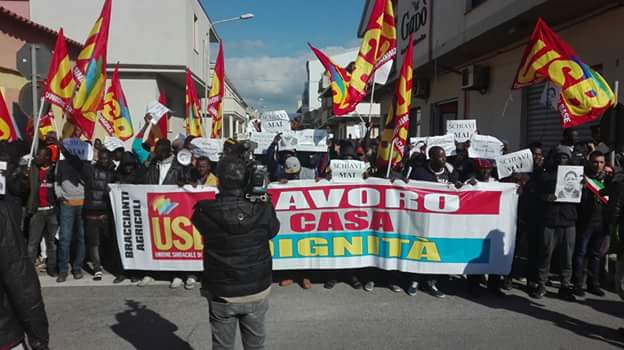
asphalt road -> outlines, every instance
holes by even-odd
[[[474,299],[468,298],[460,281],[443,281],[442,286],[449,295],[444,299],[437,299],[422,293],[413,297],[378,287],[371,294],[339,283],[333,290],[325,290],[321,284],[315,284],[311,290],[303,290],[297,286],[281,287],[274,285],[270,299],[270,309],[267,315],[267,349],[574,349],[609,349],[624,348],[624,337],[618,335],[617,328],[624,327],[624,304],[614,293],[602,298],[591,296],[575,304],[549,297],[536,302],[519,289],[502,298],[488,295]],[[97,283],[86,279],[60,285],[42,277],[43,292],[49,317],[52,349],[74,350],[123,349],[211,349],[207,302],[200,297],[198,290],[170,289],[163,283],[141,288],[127,283],[120,286],[110,285],[110,279]]]

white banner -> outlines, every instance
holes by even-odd
[[[295,132],[297,140],[297,144],[295,147],[297,151],[312,152],[327,152],[327,141],[328,135],[326,130],[322,129],[303,129]]]
[[[476,132],[477,128],[477,120],[447,120],[447,134],[453,134],[455,137],[455,141],[462,143],[467,141],[471,139],[472,135]]]
[[[109,136],[106,136],[103,142],[104,147],[109,151],[112,152],[119,148],[123,148],[125,151],[125,143],[118,138]]]
[[[191,142],[192,150],[193,154],[199,157],[206,157],[215,162],[219,161],[220,155],[223,151],[224,139],[200,138],[194,138]]]
[[[193,188],[187,185],[183,188],[173,185],[124,185],[110,184],[111,191],[110,195],[121,258],[124,268],[131,270],[197,271],[203,270],[202,261],[203,246],[201,237],[190,221],[194,204],[200,200],[215,198],[216,188],[208,187]]]
[[[362,161],[356,160],[337,160],[333,159],[330,162],[331,177],[332,181],[337,183],[344,182],[360,182],[363,178],[363,174],[369,169],[369,164]]]
[[[157,101],[151,101],[146,107],[146,114],[150,114],[152,116],[151,123],[155,126],[163,116],[171,110],[165,106]]]
[[[290,132],[291,128],[290,119],[286,111],[280,110],[276,111],[265,112],[261,114],[261,128],[262,132],[280,133],[281,132]]]
[[[498,176],[499,180],[510,176],[514,173],[531,173],[533,170],[533,155],[529,148],[516,152],[500,156],[496,158],[496,164]]]
[[[343,269],[369,267],[418,273],[453,274],[508,274],[513,260],[516,228],[517,194],[515,185],[503,183],[484,183],[458,190],[448,185],[412,181],[408,184],[394,183],[384,179],[371,178],[350,184],[318,183],[312,180],[290,181],[286,184],[271,184],[269,194],[281,225],[280,232],[270,243],[274,270],[313,269]],[[193,206],[198,200],[214,198],[214,189],[194,190],[175,186],[111,185],[111,196],[120,250],[124,268],[134,270],[196,271],[202,269],[202,236],[190,222]]]
[[[468,148],[469,158],[495,159],[502,155],[503,153],[504,144],[499,140],[492,136],[473,134],[470,140],[470,147]]]
[[[254,150],[254,154],[264,154],[267,150],[273,141],[276,135],[275,133],[261,132],[252,131],[250,134],[249,140],[258,144],[257,148]]]
[[[427,141],[426,154],[429,159],[429,151],[432,147],[437,146],[442,148],[445,150],[446,156],[451,156],[456,154],[456,148],[455,139],[454,135],[448,134],[441,136],[436,136],[428,137],[426,143]]]
[[[5,172],[7,169],[7,162],[1,161],[0,162],[0,195],[5,195],[6,193],[6,176]]]

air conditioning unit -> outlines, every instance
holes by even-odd
[[[412,93],[414,98],[425,99],[429,98],[429,80],[425,79],[415,79],[413,80],[413,84]]]
[[[467,90],[473,90],[486,91],[489,86],[489,67],[480,66],[476,65],[471,65],[461,70],[462,78],[462,89]]]

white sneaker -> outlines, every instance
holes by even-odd
[[[401,287],[399,285],[395,284],[390,284],[389,288],[391,289],[389,290],[393,290],[392,291],[397,293],[402,291]]]
[[[182,279],[178,277],[175,277],[172,281],[170,285],[170,288],[175,289],[181,287],[184,283]]]
[[[152,277],[148,276],[144,276],[137,284],[137,286],[142,287],[146,286],[152,283],[154,280]]]
[[[191,290],[194,288],[196,281],[195,277],[193,276],[189,277],[188,277],[185,283],[185,289],[190,290]]]
[[[368,292],[374,291],[373,290],[375,286],[375,282],[373,281],[368,281],[364,286],[364,290]]]

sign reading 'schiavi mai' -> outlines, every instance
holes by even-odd
[[[411,182],[407,184],[394,184],[382,179],[367,179],[356,183],[340,184],[328,182],[300,181],[272,185],[270,189],[271,198],[281,225],[280,231],[270,244],[274,269],[335,269],[369,267],[423,273],[487,273],[506,274],[510,270],[514,249],[517,197],[514,184],[482,184],[462,190],[458,190],[436,183]],[[212,198],[215,192],[192,193],[172,187],[171,192],[163,187],[139,186],[113,187],[112,193],[120,245],[125,267],[129,269],[201,270],[201,247],[199,234],[190,224],[191,206],[200,197]],[[135,244],[137,229],[142,236],[143,250],[133,245],[131,257],[124,245],[126,234],[124,224],[129,228],[127,244]],[[135,217],[125,219],[123,199],[124,193],[129,194],[130,202],[124,206]],[[145,211],[133,211],[143,199],[147,207]]]

